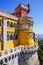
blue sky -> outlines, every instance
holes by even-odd
[[[0,0],[0,10],[3,10],[7,12],[11,12],[12,13],[19,3],[28,4],[29,3],[30,4],[30,8],[31,10],[29,15],[32,17],[33,17],[34,22],[34,26],[33,29],[34,27],[34,32],[38,34],[39,32],[39,34],[43,34],[43,0]]]

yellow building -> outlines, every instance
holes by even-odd
[[[33,30],[33,19],[32,18],[28,16],[28,12],[30,11],[30,6],[28,5],[24,6],[26,5],[20,4],[15,10],[13,14],[8,13],[1,11],[0,12],[0,51],[7,49],[10,49],[20,45],[31,47],[35,45],[36,44],[35,39],[34,37],[36,36],[32,34],[35,32]]]

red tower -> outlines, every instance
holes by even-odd
[[[30,5],[29,4],[27,5],[19,4],[18,6],[14,11],[15,16],[20,17],[27,17],[28,15],[29,10],[30,12]]]

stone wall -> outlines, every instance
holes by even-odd
[[[37,52],[33,52],[35,53],[21,53],[19,56],[19,64],[17,65],[39,65],[38,55]]]

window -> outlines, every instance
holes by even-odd
[[[14,34],[13,40],[14,40],[18,39],[18,35],[16,34]]]
[[[13,23],[11,21],[10,26],[11,27],[13,27]]]
[[[0,20],[0,25],[1,27],[2,20]]]
[[[1,27],[1,23],[0,21],[0,25]]]
[[[11,60],[11,56],[9,56],[9,62]]]
[[[15,22],[14,25],[15,27]]]
[[[7,35],[7,39],[8,41],[10,37],[8,36],[10,35]]]
[[[7,58],[5,58],[5,62],[7,63]]]
[[[16,27],[16,23],[14,23],[14,27]]]
[[[18,39],[18,35],[16,35],[16,39]]]
[[[12,55],[12,59],[14,59],[14,55]]]
[[[0,63],[0,65],[3,65],[3,60],[1,60]]]
[[[14,41],[16,38],[15,33],[13,39]]]
[[[10,27],[10,23],[11,22],[7,21],[7,27]]]
[[[10,40],[13,40],[13,35],[11,34],[10,36]]]
[[[1,34],[0,36],[0,41],[2,41]]]

